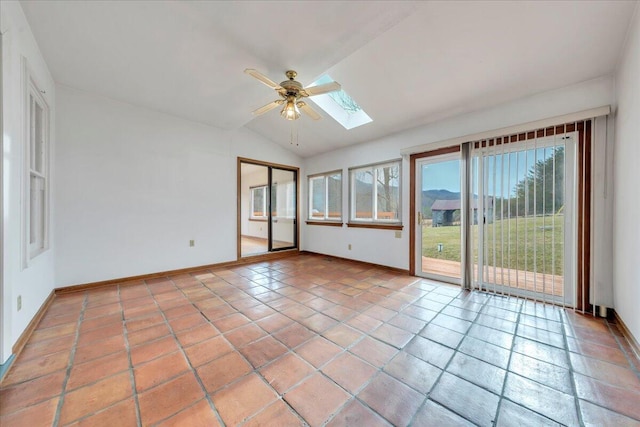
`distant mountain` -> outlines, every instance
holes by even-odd
[[[424,190],[422,193],[423,197],[429,197],[435,200],[439,199],[442,200],[447,200],[456,199],[460,198],[460,192],[452,192],[448,190],[442,189],[436,190]]]

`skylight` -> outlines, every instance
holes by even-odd
[[[344,127],[348,130],[371,122],[372,120],[366,113],[344,90],[340,90],[326,94],[314,96],[312,100],[321,108]],[[309,86],[315,86],[330,83],[334,81],[329,75],[324,75]]]

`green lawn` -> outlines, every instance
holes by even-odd
[[[534,271],[534,251],[536,263],[535,270],[539,273],[563,274],[563,246],[564,236],[563,231],[564,219],[563,214],[552,216],[528,218],[521,217],[496,221],[492,224],[487,224],[485,232],[488,239],[485,252],[488,256],[488,264],[500,267],[530,271]],[[423,256],[440,259],[455,261],[460,261],[460,226],[432,227],[428,225],[423,225]],[[475,255],[477,260],[477,239],[478,225],[472,228]],[[442,251],[438,253],[438,243],[443,243]]]

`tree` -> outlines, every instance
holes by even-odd
[[[399,168],[395,166],[388,166],[378,170],[377,178],[378,184],[378,211],[385,212],[397,212],[397,196],[399,176]]]
[[[530,168],[525,177],[516,184],[514,194],[511,198],[510,202],[511,208],[511,215],[516,216],[558,213],[564,205],[564,147],[556,147],[551,155],[545,159],[539,160]]]

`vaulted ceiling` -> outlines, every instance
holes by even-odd
[[[248,1],[244,2],[134,1],[57,1],[24,1],[20,2],[55,80],[61,84],[221,128],[234,129],[244,126],[304,157],[388,135],[429,122],[609,74],[614,71],[637,1],[398,2],[368,1]],[[256,68],[278,82],[285,79],[284,70],[298,70],[298,81],[306,85],[326,73],[339,83],[373,119],[372,123],[348,131],[317,107],[323,118],[315,122],[304,116],[293,124],[299,138],[299,147],[289,143],[293,123],[281,118],[276,110],[255,118],[250,112],[276,98],[275,92],[242,72],[246,68]]]

